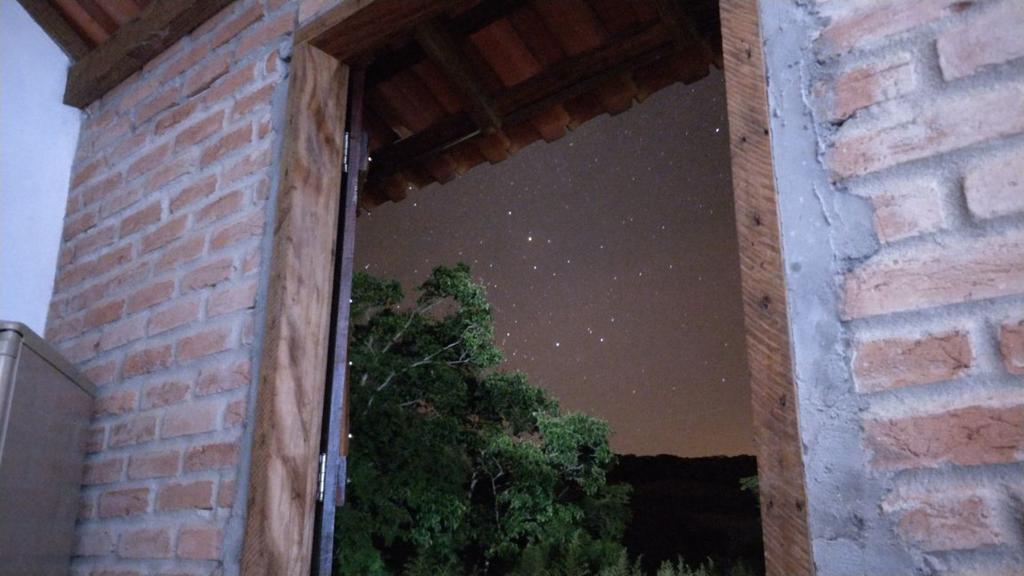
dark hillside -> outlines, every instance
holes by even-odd
[[[642,554],[646,568],[653,569],[664,560],[675,560],[679,555],[692,565],[711,557],[720,567],[741,559],[758,573],[763,573],[763,553],[759,513],[756,496],[740,489],[740,478],[756,475],[756,459],[752,456],[692,458],[681,458],[669,455],[649,456],[623,455],[612,473],[611,481],[631,483],[634,491],[631,502],[632,520],[627,530],[624,542],[632,558]]]

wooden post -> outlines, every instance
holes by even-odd
[[[326,384],[330,315],[343,156],[348,70],[340,61],[307,44],[295,45],[290,71],[289,96],[273,232],[273,252],[267,298],[265,328],[255,413],[246,525],[241,571],[245,575],[308,574],[310,570],[324,394]]]
[[[752,0],[722,0],[721,14],[734,195],[746,330],[747,354],[751,378],[753,424],[757,457],[766,569],[769,576],[799,576],[813,573],[807,518],[802,455],[797,416],[797,402],[789,338],[787,307],[776,192],[774,179],[765,76],[757,3]]]

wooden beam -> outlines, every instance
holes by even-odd
[[[481,131],[487,133],[497,130],[502,125],[493,100],[482,87],[473,65],[456,44],[454,40],[449,34],[438,27],[435,22],[427,22],[415,28],[415,37],[427,55],[447,76],[464,98],[470,116]]]
[[[229,4],[232,0],[162,0],[152,2],[137,18],[121,26],[109,39],[82,58],[70,68],[63,102],[71,106],[84,107],[99,98],[140,69],[149,61]]]
[[[757,1],[745,0],[722,0],[721,7],[727,104],[731,149],[731,161],[746,333],[746,348],[750,374],[753,423],[760,487],[760,502],[767,576],[801,576],[813,574],[808,526],[801,441],[798,426],[798,399],[791,360],[786,292],[775,181],[773,170],[766,78],[763,61]]]
[[[241,573],[245,576],[264,576],[310,573],[317,494],[318,466],[327,365],[332,291],[339,209],[348,67],[317,49],[301,43],[294,47],[290,70],[288,108],[283,134],[273,244],[255,414]]]
[[[74,29],[60,13],[52,2],[37,0],[19,0],[19,3],[25,10],[69,57],[73,61],[79,60],[89,52],[90,46]]]
[[[347,61],[360,55],[369,54],[391,41],[408,35],[416,26],[433,18],[444,11],[456,7],[467,0],[346,0],[328,10],[298,30],[295,36],[295,43],[307,42],[318,47],[342,61]]]

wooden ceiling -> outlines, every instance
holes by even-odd
[[[382,203],[403,199],[409,191],[437,182],[445,183],[479,164],[499,162],[534,141],[554,141],[575,127],[599,115],[620,113],[658,90],[676,82],[692,83],[707,75],[711,66],[721,67],[721,40],[717,0],[483,0],[461,4],[361,60],[367,62],[366,117],[371,163],[359,206],[365,210]]]
[[[136,18],[153,0],[21,0],[21,4],[33,15],[75,61],[106,41],[124,24]]]

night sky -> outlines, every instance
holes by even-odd
[[[716,71],[696,85],[668,87],[622,115],[597,117],[555,143],[535,143],[499,165],[481,165],[451,183],[413,191],[404,202],[386,204],[358,218],[356,249],[356,269],[399,280],[407,288],[420,283],[434,266],[466,262],[486,285],[494,310],[496,339],[507,356],[507,368],[526,371],[532,382],[548,389],[569,410],[582,411],[609,420],[615,431],[611,444],[615,452],[691,456],[752,453],[748,376],[745,362],[737,254],[731,192],[723,77]]]

